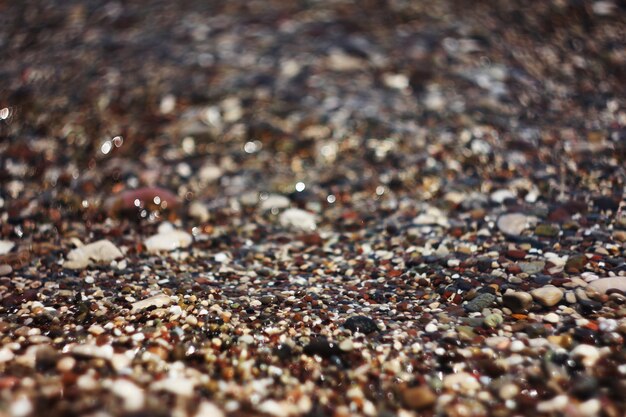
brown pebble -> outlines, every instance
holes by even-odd
[[[407,388],[402,391],[402,399],[405,405],[410,408],[419,410],[430,407],[435,403],[437,397],[433,391],[426,385],[422,385],[422,386]]]

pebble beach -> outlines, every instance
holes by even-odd
[[[310,1],[183,0],[177,1],[0,1],[0,417],[349,417],[504,417],[513,416],[624,417],[626,407],[626,6],[620,1]]]

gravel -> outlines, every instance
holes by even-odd
[[[0,416],[287,416],[551,416],[618,417],[626,414],[626,201],[624,5],[614,1],[477,2],[427,1],[222,2],[193,0],[128,2],[43,0],[2,2],[0,6],[0,396]]]

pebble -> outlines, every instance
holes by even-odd
[[[9,413],[12,417],[24,417],[31,414],[33,410],[33,406],[30,400],[25,396],[20,396],[10,404]]]
[[[590,288],[602,294],[606,294],[609,290],[618,290],[626,293],[626,277],[611,277],[607,278],[602,278],[592,281],[588,284],[588,288]]]
[[[535,235],[542,237],[556,237],[559,233],[559,229],[556,227],[551,225],[545,224],[540,224],[542,225],[538,225],[535,229]]]
[[[358,332],[366,334],[372,333],[379,330],[378,326],[375,321],[368,317],[364,316],[354,316],[347,319],[344,323],[343,327],[353,332]]]
[[[215,165],[211,164],[206,164],[200,169],[198,173],[198,177],[202,183],[206,183],[205,184],[214,182],[221,178],[223,174],[223,170],[219,167]]]
[[[8,253],[12,250],[15,245],[12,241],[4,240],[0,240],[0,255],[3,255]]]
[[[420,410],[430,407],[435,404],[437,397],[430,387],[426,385],[416,386],[418,387],[405,388],[402,392],[402,400],[405,406],[411,409]]]
[[[145,401],[144,390],[140,388],[132,382],[124,379],[116,379],[110,387],[111,392],[122,399],[124,409],[130,412],[137,411],[143,407]]]
[[[438,328],[436,324],[431,322],[427,325],[426,326],[424,330],[428,333],[432,333],[436,332]]]
[[[200,404],[196,413],[193,417],[225,417],[224,412],[220,409],[213,403],[208,401],[204,401],[200,403]]]
[[[14,357],[15,356],[12,351],[7,348],[4,348],[0,349],[0,363],[11,361]]]
[[[497,226],[499,230],[503,233],[507,235],[516,236],[520,235],[528,226],[530,222],[529,217],[523,214],[519,213],[508,213],[500,216],[497,221]]]
[[[510,290],[503,295],[502,298],[503,305],[508,308],[515,313],[522,313],[528,310],[528,309],[532,304],[533,297],[529,293],[525,292],[515,291]]]
[[[488,293],[481,293],[471,300],[464,306],[467,311],[472,312],[480,312],[484,309],[488,307],[496,300],[496,296],[492,294]]]
[[[582,363],[587,367],[593,367],[597,361],[600,357],[600,351],[595,346],[587,344],[580,344],[572,350],[570,354],[572,358],[580,358]]]
[[[158,294],[153,296],[133,303],[131,312],[136,312],[146,308],[154,306],[158,308],[169,305],[171,301],[170,297],[165,294]]]
[[[161,232],[154,235],[145,240],[144,244],[149,252],[153,252],[170,251],[187,247],[192,243],[193,237],[188,233],[181,230],[170,230],[172,231]]]
[[[447,375],[443,378],[443,386],[450,390],[459,392],[465,394],[471,395],[480,389],[480,384],[476,378],[472,375],[466,372],[459,372],[459,373]]]
[[[208,209],[205,204],[198,201],[195,201],[190,204],[188,212],[190,217],[192,217],[203,223],[207,222],[210,218],[210,214]]]
[[[69,252],[66,260],[63,266],[70,269],[81,269],[86,267],[93,262],[108,262],[123,257],[123,253],[111,242],[103,239],[74,249]]]
[[[501,399],[506,400],[513,399],[519,392],[519,387],[516,385],[512,383],[506,383],[508,384],[504,384],[499,390],[498,393]]]
[[[283,227],[306,231],[315,230],[317,227],[315,216],[313,213],[300,209],[294,208],[290,208],[281,213],[279,220],[280,223]]]
[[[284,209],[290,206],[290,200],[285,196],[278,194],[270,194],[266,199],[262,199],[259,207],[261,211],[266,211],[274,209]]]
[[[10,265],[6,264],[2,264],[1,266],[0,264],[0,276],[5,276],[11,274],[13,271],[12,267]]]
[[[557,314],[553,312],[550,312],[543,317],[543,319],[545,322],[555,324],[560,322],[560,316]]]
[[[492,313],[485,317],[484,322],[485,326],[489,327],[490,328],[495,328],[499,326],[503,321],[503,319],[502,315],[496,313]]]
[[[505,189],[501,189],[496,191],[495,191],[490,194],[490,200],[495,203],[500,204],[508,200],[516,199],[517,197],[512,191]]]
[[[312,339],[304,348],[304,353],[308,355],[318,355],[322,357],[329,357],[340,354],[342,352],[338,345],[334,342],[330,341],[324,337],[317,337]]]
[[[171,376],[164,379],[155,382],[151,385],[151,389],[157,391],[167,391],[174,394],[185,397],[191,397],[195,388],[195,384],[193,380],[181,377],[171,377]]]
[[[578,405],[578,411],[585,417],[596,417],[600,413],[601,409],[601,401],[595,398],[592,398]]]
[[[531,274],[536,274],[540,272],[544,269],[545,265],[545,261],[531,261],[529,262],[519,262],[518,264],[521,269],[524,273]]]
[[[532,290],[531,293],[533,299],[543,306],[546,307],[551,307],[555,305],[560,302],[563,297],[563,291],[560,289],[552,285],[546,285],[546,286]]]
[[[154,187],[147,187],[137,189],[127,190],[112,196],[107,199],[104,204],[104,208],[108,211],[111,216],[118,216],[126,211],[135,211],[142,207],[160,209],[165,209],[174,210],[180,205],[179,198],[170,191],[162,188]]]
[[[554,413],[558,412],[562,410],[566,407],[569,402],[569,399],[567,395],[559,395],[551,399],[537,403],[537,411],[543,413]]]

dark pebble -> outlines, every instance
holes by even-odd
[[[304,353],[308,355],[318,355],[325,358],[329,358],[334,355],[338,355],[342,353],[342,352],[337,343],[330,341],[324,337],[318,337],[311,340],[308,345],[304,346]]]
[[[347,319],[344,324],[343,327],[353,332],[360,332],[366,334],[368,334],[379,330],[378,325],[371,318],[364,316],[354,316]]]
[[[486,293],[481,293],[467,303],[464,307],[466,311],[471,312],[479,312],[488,307],[496,300],[496,296],[492,294]]]
[[[571,393],[578,398],[582,400],[586,400],[594,396],[597,392],[598,383],[597,379],[592,376],[588,375],[580,375],[573,380],[571,388]]]

